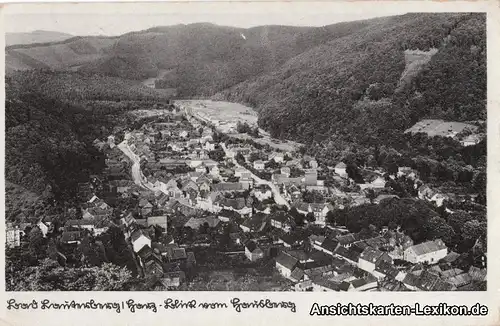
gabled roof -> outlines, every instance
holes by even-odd
[[[417,287],[425,291],[431,291],[434,285],[438,280],[439,276],[426,270],[424,270],[421,274],[417,282]]]
[[[337,164],[334,168],[339,169],[345,169],[347,167],[345,163],[341,162]]]
[[[284,252],[283,252],[276,258],[276,262],[288,269],[292,271],[298,262],[298,260]]]
[[[371,247],[367,247],[361,254],[359,258],[369,262],[374,263],[382,256],[383,252],[380,251]]]
[[[447,248],[443,241],[439,239],[432,241],[428,241],[408,248],[407,250],[413,250],[418,256],[442,250]]]
[[[326,238],[323,242],[321,246],[323,248],[331,252],[334,252],[337,247],[339,243],[336,239],[330,238]]]
[[[143,236],[150,240],[152,239],[150,237],[146,230],[136,229],[131,235],[132,242],[134,242],[138,240],[141,236]]]
[[[82,232],[80,231],[66,231],[62,233],[61,240],[63,242],[67,242],[78,241],[80,240],[82,236]]]
[[[212,189],[215,191],[236,191],[243,190],[243,186],[241,183],[237,182],[223,182],[225,183],[212,184]]]
[[[251,252],[253,252],[257,249],[260,249],[255,241],[251,240],[250,240],[245,243],[245,247]]]
[[[294,268],[290,276],[290,278],[298,282],[299,281],[304,277],[304,272],[301,268],[297,267],[295,268]]]
[[[381,273],[391,278],[395,278],[399,273],[399,271],[394,266],[394,265],[388,262],[383,260],[379,260],[376,265],[375,270],[376,271]]]
[[[344,248],[346,247],[339,246],[335,251],[336,254],[340,256],[348,259],[352,261],[357,262],[359,261],[360,253],[356,251],[349,249]]]
[[[232,218],[236,218],[242,216],[239,213],[232,210],[222,209],[222,210],[218,212],[218,216],[224,217],[232,219]]]

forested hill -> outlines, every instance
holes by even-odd
[[[391,138],[420,119],[426,117],[463,121],[485,119],[486,115],[486,45],[485,14],[410,14],[392,17],[375,22],[344,37],[334,39],[290,59],[278,69],[258,77],[250,79],[219,94],[215,98],[250,104],[259,111],[259,124],[274,136],[302,141],[309,144],[321,142],[329,146],[342,145],[337,149],[345,148],[345,144],[373,145]]]
[[[118,37],[78,37],[61,42],[10,47],[6,51],[6,71],[11,72],[17,70],[39,69],[72,70],[138,80],[154,77],[161,71],[166,71],[162,86],[177,89],[180,96],[186,97],[204,95],[208,96],[258,75],[277,69],[290,58],[330,40],[344,36],[386,19],[384,18],[371,20],[343,23],[322,27],[262,26],[247,29],[221,26],[204,23],[158,27],[142,31],[129,33]]]
[[[110,77],[67,72],[35,71],[16,72],[13,76],[6,77],[5,130],[6,143],[5,148],[5,176],[7,181],[36,195],[48,194],[54,199],[64,201],[74,199],[78,182],[87,182],[91,173],[99,173],[104,165],[102,154],[93,149],[92,143],[96,138],[105,139],[122,120],[122,113],[128,110],[150,107],[157,103],[168,104],[167,99],[153,89],[142,86],[136,82]],[[7,200],[16,200],[15,196],[7,196]]]

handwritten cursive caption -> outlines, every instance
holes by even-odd
[[[106,302],[100,302],[95,300],[83,301],[78,301],[74,300],[68,301],[58,302],[47,299],[21,302],[14,299],[7,300],[7,310],[105,310],[120,313],[127,311],[134,313],[142,311],[147,311],[155,313],[159,312],[160,310],[197,309],[213,310],[218,309],[233,309],[239,313],[248,309],[286,309],[294,313],[296,312],[296,304],[291,301],[273,301],[269,299],[265,299],[249,301],[243,301],[238,298],[233,298],[227,302],[206,302],[194,300],[188,301],[168,298],[161,302],[138,302],[132,299],[124,301]]]

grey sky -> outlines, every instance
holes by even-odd
[[[227,26],[248,27],[273,24],[279,25],[320,26],[346,21],[350,21],[397,14],[405,12],[397,9],[387,12],[378,10],[363,11],[358,7],[351,9],[325,3],[294,4],[280,3],[200,3],[144,4],[110,4],[106,5],[95,4],[91,6],[60,4],[29,6],[8,5],[5,14],[5,32],[29,32],[35,30],[46,30],[63,32],[75,35],[119,35],[127,32],[141,30],[156,26],[162,26],[200,22],[209,22]]]

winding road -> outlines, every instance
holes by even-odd
[[[133,162],[131,170],[133,179],[135,183],[143,188],[148,189],[152,191],[156,191],[160,189],[150,186],[146,183],[140,167],[140,157],[133,152],[130,148],[126,140],[122,141],[117,147]]]
[[[275,202],[279,205],[283,205],[290,209],[290,205],[287,200],[283,197],[279,190],[277,186],[271,182],[263,179],[257,176],[247,169],[241,165],[233,158],[233,163],[238,167],[243,169],[250,174],[257,184],[261,185],[263,184],[268,185],[273,193]],[[221,146],[226,154],[227,157],[228,155],[228,151],[225,145],[222,142]]]

